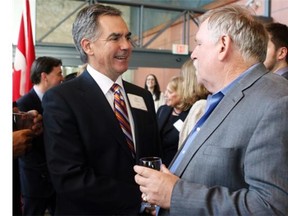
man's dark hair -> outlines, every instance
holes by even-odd
[[[62,61],[59,59],[52,57],[43,56],[36,59],[33,63],[31,67],[31,73],[30,77],[33,84],[39,84],[41,80],[41,73],[43,72],[47,74],[48,74],[52,71],[54,67],[62,66]]]
[[[271,40],[273,44],[274,44],[276,49],[278,49],[281,47],[286,47],[288,50],[288,28],[286,25],[279,23],[270,23],[266,25],[266,28],[271,37]],[[288,62],[288,55],[286,55],[286,62]]]

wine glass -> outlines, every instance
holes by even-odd
[[[156,157],[150,156],[152,157],[143,157],[139,159],[139,165],[147,167],[160,171],[160,168],[162,163],[162,159],[160,157]],[[145,207],[152,208],[156,208],[156,205],[155,205],[148,203],[144,200],[143,200],[145,203]]]
[[[33,116],[32,116],[27,112],[15,112],[17,113],[13,113],[13,121],[17,130],[26,129],[32,129],[33,123]]]

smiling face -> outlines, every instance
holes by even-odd
[[[166,105],[173,107],[177,107],[178,103],[179,104],[181,100],[181,98],[177,91],[173,89],[168,85],[165,92],[164,97],[165,97]]]
[[[149,89],[153,89],[156,83],[154,76],[150,75],[148,75],[146,79],[146,84]]]
[[[85,38],[82,42],[83,49],[84,49],[88,56],[88,63],[92,65],[93,68],[107,76],[114,81],[122,74],[128,69],[128,65],[132,50],[132,46],[130,40],[131,35],[125,22],[120,16],[111,16],[105,15],[99,17],[99,21],[100,31],[99,37],[94,41],[90,41]]]

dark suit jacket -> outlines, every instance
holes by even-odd
[[[172,116],[173,108],[169,106],[165,105],[161,105],[163,106],[160,106],[157,112],[157,116],[159,131],[161,141],[162,153],[162,162],[168,167],[170,163],[175,155],[178,149],[179,135],[179,131],[172,125],[180,119],[184,122],[190,110],[191,109],[181,112],[179,116],[173,116],[174,120],[173,124],[171,118]]]
[[[205,122],[195,138],[191,147],[187,149],[186,154],[174,173],[181,178],[173,188],[170,212],[163,211],[167,214],[174,215],[220,215],[287,215],[288,211],[288,85],[288,81],[277,75],[267,71],[263,64],[259,64],[239,81],[224,97]]]
[[[287,79],[288,79],[288,71],[284,73],[280,76],[282,76]]]
[[[43,135],[34,138],[32,142],[32,146],[31,150],[24,155],[19,158],[19,165],[21,185],[21,190],[23,195],[26,196],[36,198],[34,197],[42,198],[52,196],[55,192],[53,187],[48,172],[44,144]],[[17,100],[17,105],[20,111],[37,110],[41,115],[43,111],[40,99],[39,98],[33,88],[29,92]]]
[[[157,123],[153,100],[151,94],[146,90],[124,81],[123,82],[126,93],[137,95],[143,98],[148,111],[134,108],[130,106],[135,126],[136,146],[136,162],[132,156],[118,121],[111,107],[102,91],[86,70],[80,76],[47,91],[43,99],[45,134],[45,143],[48,165],[52,180],[57,192],[56,214],[63,215],[98,215],[111,214],[135,215],[140,211],[141,197],[139,186],[135,183],[133,167],[139,158],[145,156],[159,156],[159,137],[157,131]]]

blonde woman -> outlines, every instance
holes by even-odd
[[[191,106],[190,101],[184,99],[183,94],[184,78],[181,76],[176,76],[171,79],[168,84],[164,95],[166,102],[166,104],[159,107],[157,114],[159,130],[161,141],[161,146],[163,151],[162,160],[165,165],[168,166],[176,153],[178,149],[179,133],[185,119],[189,112]]]
[[[198,84],[196,74],[196,70],[193,64],[193,60],[189,58],[182,66],[181,69],[181,73],[184,79],[183,86],[183,95],[184,99],[183,100],[187,102],[192,106],[184,122],[179,134],[179,148],[180,148],[183,142],[184,142],[188,135],[191,131],[195,124],[204,113],[206,104],[206,99],[209,93],[203,85]]]

